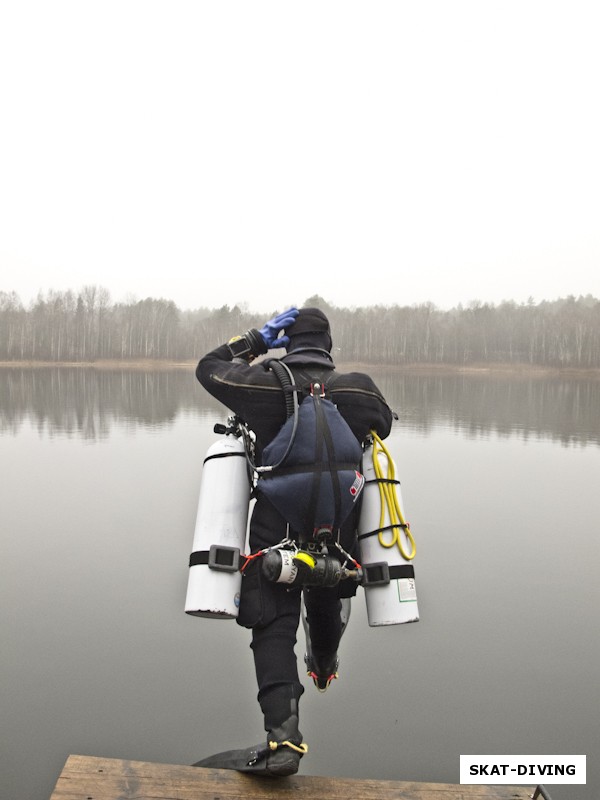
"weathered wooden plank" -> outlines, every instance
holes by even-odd
[[[326,797],[330,800],[411,800],[529,800],[533,792],[533,787],[469,785],[370,780],[297,775],[279,779],[251,776],[227,770],[204,769],[186,766],[71,755],[65,765],[50,800],[278,800],[300,796],[305,800],[321,800]]]

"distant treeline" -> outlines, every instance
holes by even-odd
[[[561,367],[600,368],[600,301],[589,295],[541,302],[491,304],[475,302],[449,310],[440,310],[430,303],[412,306],[374,306],[348,309],[334,306],[315,295],[300,305],[319,306],[330,318],[337,362],[383,364],[442,364],[505,363]],[[0,361],[88,362],[100,359],[154,359],[181,360],[196,359],[219,344],[252,327],[261,327],[271,312],[256,316],[237,306],[214,309],[180,310],[172,301],[152,298],[113,303],[106,288],[88,285],[79,291],[46,292],[25,308],[15,293],[0,292]]]

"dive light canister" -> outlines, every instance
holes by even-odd
[[[296,550],[277,549],[266,553],[262,558],[261,568],[263,573],[268,580],[272,582],[283,583],[290,585],[294,585],[297,581],[299,571],[298,566],[295,562]]]
[[[245,547],[250,495],[250,482],[243,441],[231,434],[227,434],[210,446],[204,461],[188,579],[185,612],[191,615],[211,618],[230,619],[238,617],[241,586],[240,555]]]
[[[282,583],[292,586],[316,586],[329,587],[336,586],[343,577],[342,566],[339,559],[328,555],[312,553],[296,549],[292,550],[280,548],[271,550],[262,557],[261,564],[263,575],[271,582]]]
[[[395,464],[384,463],[392,457],[387,453],[379,451],[375,454],[373,445],[368,445],[363,454],[363,473],[365,477],[358,531],[361,564],[369,625],[373,627],[415,622],[419,620],[414,570],[411,560],[404,557],[412,552],[412,544],[407,540],[406,531],[398,522],[388,504],[384,501],[380,486],[387,484],[388,497],[393,491],[398,508],[402,504],[399,483],[389,481],[380,475],[395,474]],[[379,470],[375,469],[374,457],[378,459]]]

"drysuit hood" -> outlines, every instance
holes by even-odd
[[[308,307],[300,309],[296,321],[285,330],[285,334],[289,337],[290,341],[287,347],[287,355],[282,358],[289,365],[303,365],[314,364],[334,368],[333,362],[330,353],[332,346],[329,321],[325,314],[320,309]]]

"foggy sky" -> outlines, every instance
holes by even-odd
[[[597,102],[600,52],[597,46],[600,12],[592,2],[280,2],[29,2],[3,4],[0,20],[0,291],[14,290],[28,303],[40,289],[77,289],[88,283],[107,287],[114,301],[151,296],[173,299],[181,309],[241,303],[256,311],[277,310],[317,293],[336,306],[431,302],[445,309],[468,301],[539,300],[590,293],[600,297],[600,115]]]

